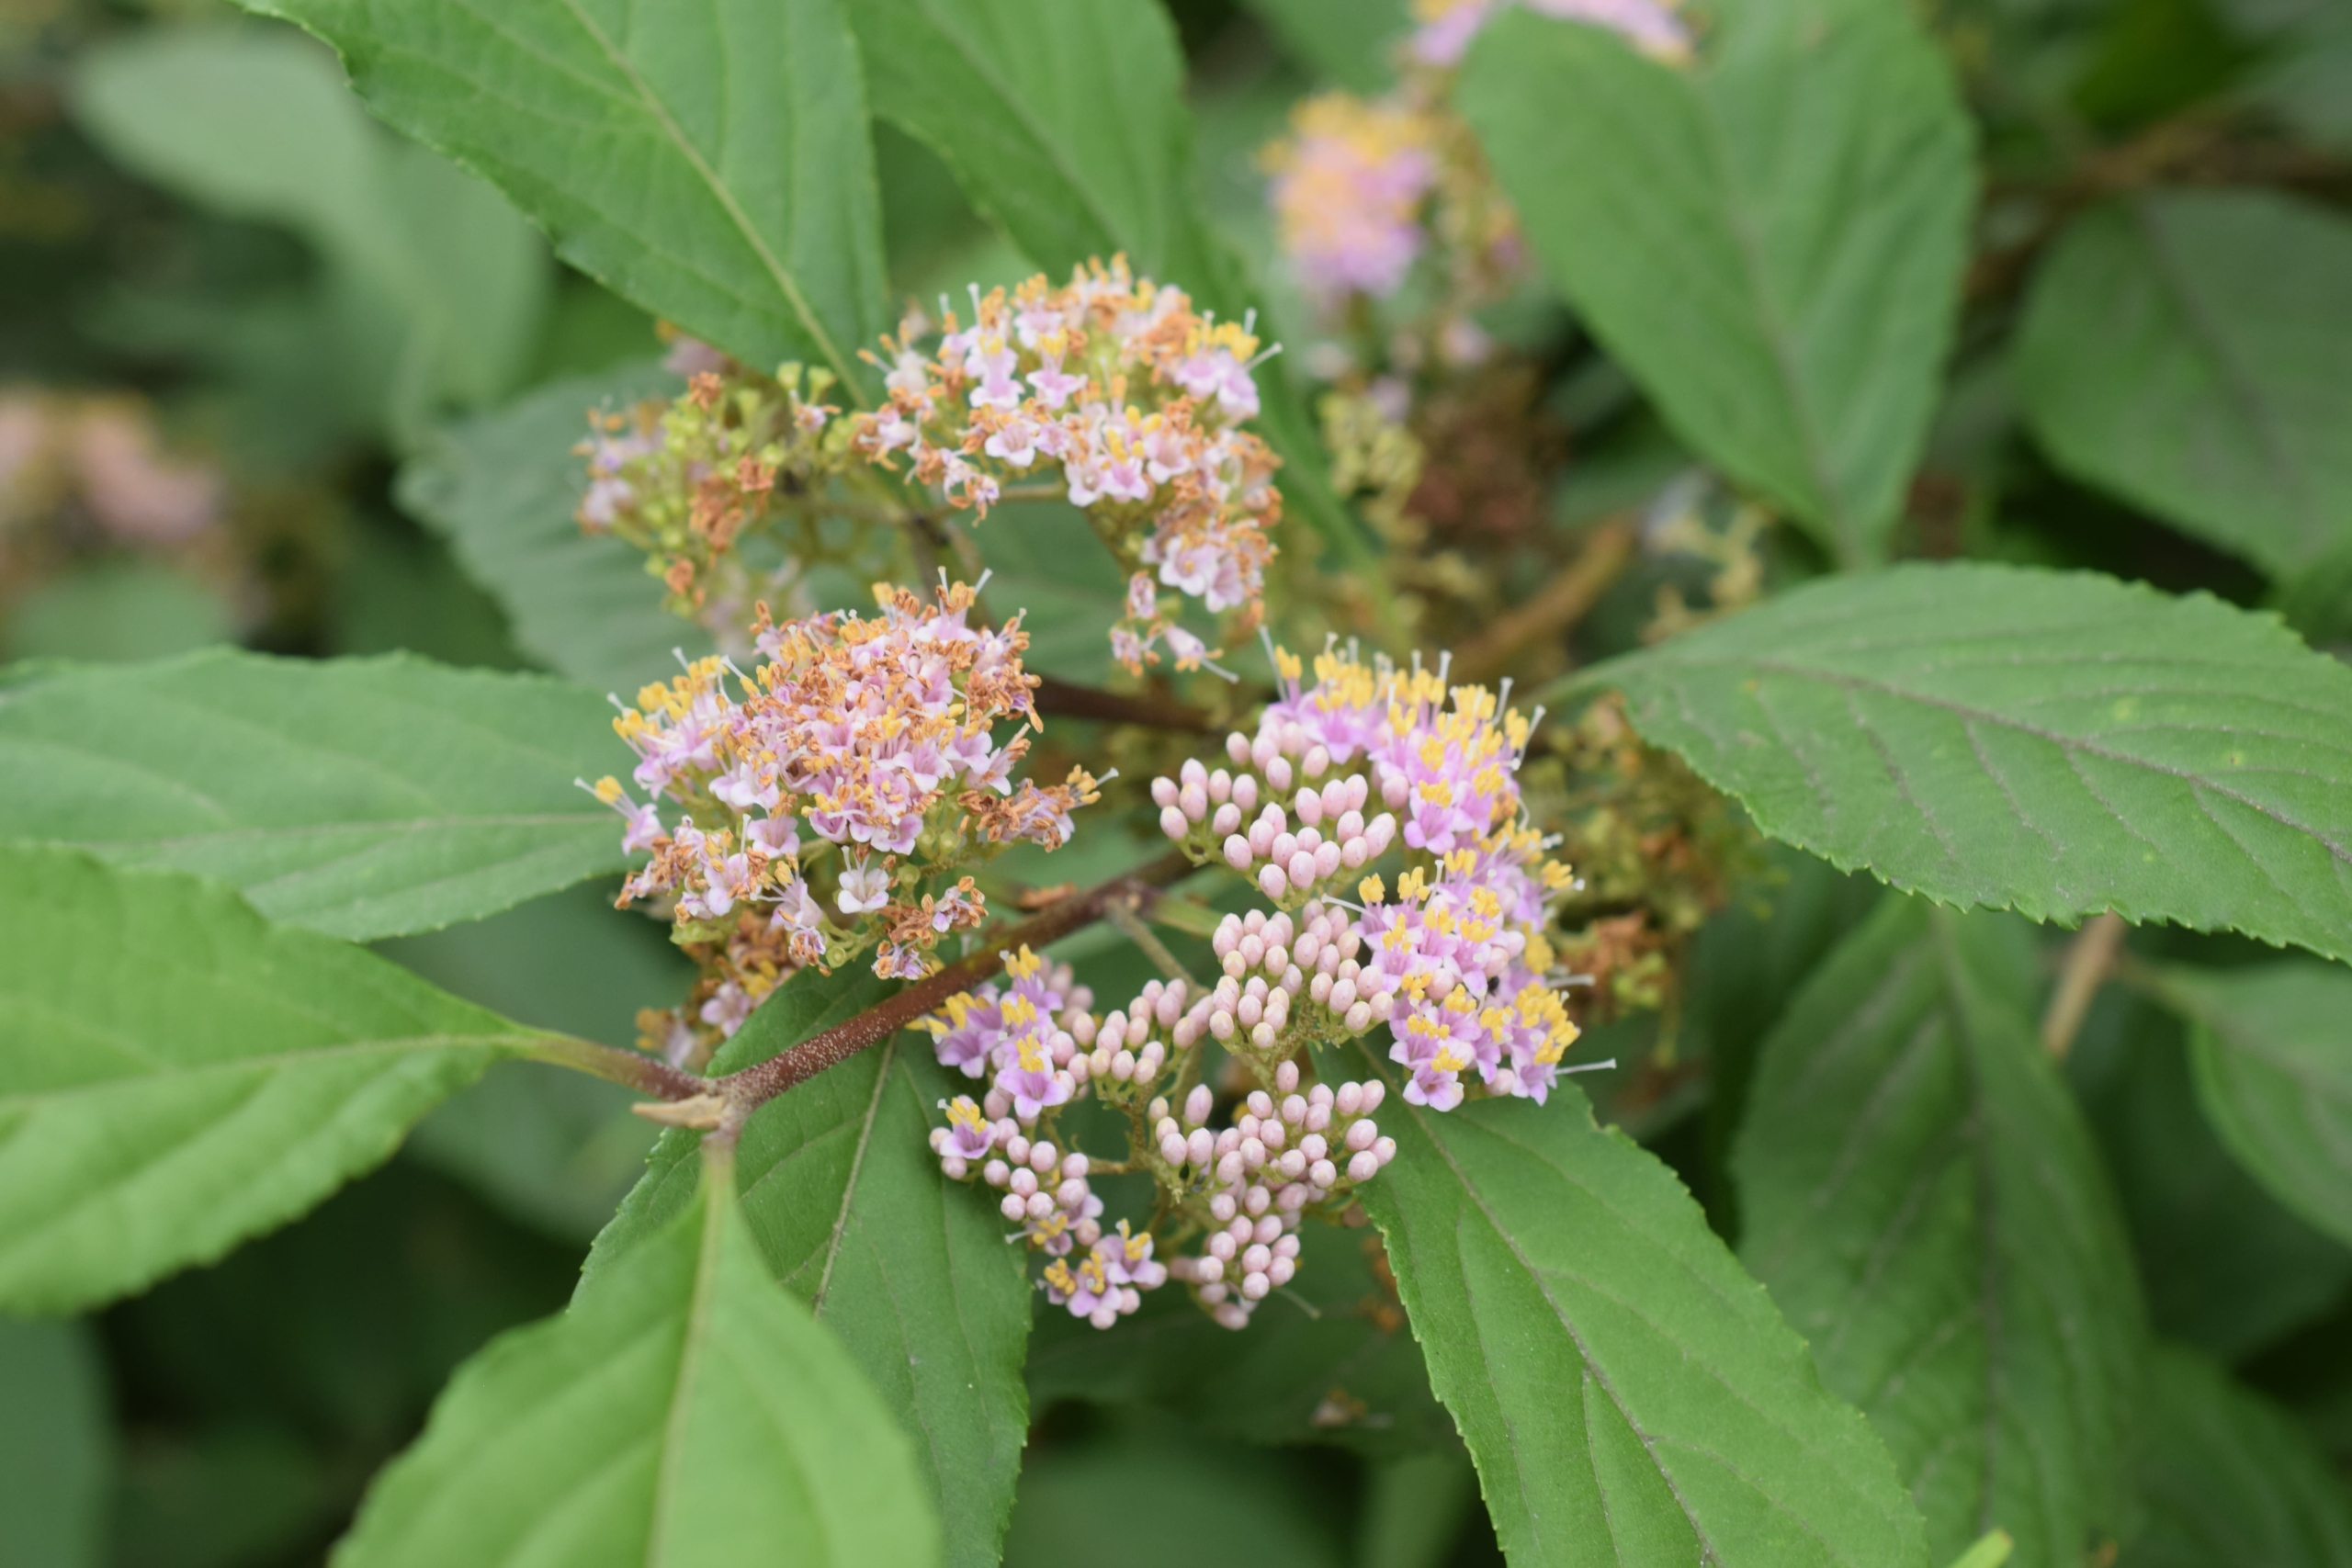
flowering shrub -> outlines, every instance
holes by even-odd
[[[2352,1006],[2352,678],[2342,666],[2346,230],[2315,22],[2077,7],[2025,18],[1825,0],[1253,0],[1246,24],[1136,0],[742,4],[273,0],[351,69],[283,28],[187,29],[63,4],[34,19],[15,118],[63,139],[7,145],[11,201],[96,157],[107,178],[7,220],[107,288],[16,322],[49,382],[0,389],[0,631],[24,639],[0,687],[0,1417],[23,1474],[0,1489],[0,1559],[85,1563],[110,1486],[127,1560],[441,1568],[538,1563],[1035,1564],[1117,1557],[1917,1568],[2343,1562]],[[55,628],[126,656],[169,617],[168,579],[255,647],[73,663]]]

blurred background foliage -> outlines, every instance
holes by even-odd
[[[568,600],[541,625],[518,589],[513,620],[469,581],[458,550],[529,547],[469,522],[531,515],[567,529],[583,407],[663,346],[653,321],[552,259],[544,240],[488,186],[370,120],[322,47],[204,0],[0,0],[0,656],[142,659],[222,640],[295,656],[409,649],[458,664],[594,667],[597,650],[552,647],[589,595],[618,681],[688,629],[661,621],[641,579],[541,583]],[[0,1323],[0,1568],[267,1568],[321,1561],[376,1467],[412,1438],[448,1371],[496,1331],[553,1312],[650,1141],[610,1085],[504,1067],[435,1114],[393,1163],[280,1234],[81,1323]],[[2099,389],[2021,378],[2017,365],[2081,312],[2036,327],[2037,299],[2130,276],[2129,238],[2066,221],[2104,197],[2163,186],[2228,203],[2301,198],[2275,220],[2324,229],[2302,274],[2262,243],[2207,246],[2205,285],[2352,333],[2351,244],[2337,217],[2352,194],[2352,6],[2342,0],[1941,0],[1925,8],[1977,116],[1984,188],[1962,332],[1926,465],[1910,487],[1897,553],[2072,564],[2282,609],[2319,644],[2352,642],[2352,559],[2281,525],[2251,543],[2185,505],[2139,510],[2131,482],[2077,478],[2164,459],[2094,425]],[[1465,1459],[1429,1393],[1380,1260],[1337,1235],[1304,1312],[1232,1337],[1176,1302],[1111,1337],[1041,1322],[1030,1371],[1037,1425],[1005,1556],[1018,1565],[1195,1560],[1388,1568],[1498,1561]],[[1646,516],[1639,549],[1577,620],[1566,659],[1632,646],[1671,603],[1736,601],[1735,566],[1781,583],[1819,570],[1813,546],[1780,528],[1736,548],[1664,524],[1693,510],[1729,511],[1623,375],[1554,307],[1505,301],[1489,317],[1538,378],[1502,391],[1518,468],[1475,449],[1425,479],[1414,510],[1432,523],[1405,567],[1436,640],[1464,636],[1537,589],[1599,529]],[[2273,1199],[2233,1157],[2199,1108],[2195,1043],[2167,1011],[2116,987],[2097,1000],[2066,1066],[2117,1181],[2156,1328],[2186,1350],[2183,1387],[2224,1364],[2271,1403],[2243,1420],[2293,1423],[2339,1471],[2352,1464],[2352,1247]],[[1809,968],[1873,906],[1873,887],[1777,850],[1743,866],[1735,896],[1690,939],[1674,995],[1590,1032],[1626,1066],[1596,1091],[1602,1108],[1681,1169],[1727,1237],[1738,1232],[1724,1161],[1759,1041]],[[1273,254],[1257,152],[1318,85],[1377,90],[1405,12],[1399,0],[1185,0],[1172,6],[1193,69],[1200,182],[1228,243],[1262,275]],[[383,943],[389,955],[514,1018],[627,1045],[639,1006],[673,1001],[688,973],[653,925],[614,918],[594,888],[545,899],[471,928]],[[913,141],[876,130],[893,285],[920,298],[1027,270]],[[1046,525],[996,528],[990,560],[1032,611],[1040,666],[1098,682],[1116,571],[1075,572]],[[2130,939],[2140,958],[2224,967],[2270,956],[2249,942],[2147,931]],[[2198,1449],[2153,1412],[2149,1484],[2172,1488]],[[1178,1496],[1194,1541],[1125,1536],[1129,1513]],[[1273,284],[1273,336],[1309,341],[1304,306]],[[1138,1334],[1174,1348],[1148,1361],[1123,1349]]]

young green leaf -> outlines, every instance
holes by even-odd
[[[586,434],[588,411],[620,412],[649,397],[672,398],[683,389],[677,378],[650,364],[552,382],[503,409],[441,430],[400,472],[396,492],[401,507],[447,538],[467,573],[506,610],[516,645],[548,668],[597,692],[631,693],[674,671],[673,649],[696,658],[710,650],[701,627],[665,612],[642,555],[620,539],[584,534],[574,516],[588,482],[582,457],[573,450]]]
[[[452,670],[404,656],[320,663],[215,649],[154,664],[62,671],[0,702],[0,773],[15,781],[0,797],[0,838],[72,842],[112,861],[196,872],[240,889],[265,916],[355,940],[368,940],[470,920],[625,865],[615,813],[573,785],[628,761],[602,701],[585,691],[541,677]]]
[[[1891,897],[1803,991],[1766,1044],[1734,1158],[1746,1228],[1740,1254],[1812,1348],[1828,1387],[1861,1406],[1890,1448],[1928,1520],[1930,1559],[1946,1562],[1996,1525],[2017,1539],[2023,1563],[2073,1562],[2094,1528],[2114,1529],[2124,1483],[2130,1402],[2145,1337],[2127,1239],[2091,1141],[2024,1011],[2035,978],[2030,956],[2001,922]]]
[[[269,925],[232,893],[179,874],[116,870],[66,847],[0,847],[0,1310],[62,1313],[126,1293],[286,1221],[389,1156],[410,1123],[501,1055],[527,1050],[540,1036],[438,991],[381,958],[311,932]]]
[[[1551,1105],[1490,1100],[1441,1115],[1392,1098],[1380,1124],[1397,1138],[1398,1155],[1362,1198],[1385,1235],[1398,1287],[1437,1392],[1452,1410],[1478,1467],[1488,1510],[1506,1552],[1518,1565],[1711,1562],[1724,1568],[1894,1568],[1928,1562],[1922,1527],[1879,1439],[1859,1416],[1825,1393],[1804,1347],[1706,1224],[1697,1205],[1662,1164],[1617,1132],[1598,1127],[1581,1093],[1564,1086]]]
[[[2235,931],[2340,957],[2352,953],[2352,670],[2311,651],[2276,620],[2200,595],[2178,598],[2094,575],[1953,563],[1815,582],[1736,616],[1578,676],[1575,685],[1619,685],[1645,738],[1680,752],[1710,783],[1739,797],[1766,833],[1941,902],[2013,908],[2040,919],[2069,920],[2111,908],[2130,919]]]
[[[2352,536],[2352,446],[2341,438],[2352,417],[2352,306],[2341,286],[2352,264],[2352,224],[2327,209],[2263,190],[2170,191],[2095,209],[2075,220],[2037,276],[2018,341],[2014,370],[2021,400],[2038,437],[2063,468],[2276,574],[2290,576]]]
[[[2311,1223],[2352,1246],[2352,974],[2336,965],[2293,960],[2230,971],[2165,968],[2156,981],[2163,998],[2189,1020],[2199,1100],[2231,1152],[2275,1197]]]
[[[533,1562],[580,1568],[712,1568],[760,1561],[846,1568],[937,1562],[939,1524],[918,1483],[907,1443],[837,1340],[771,1280],[740,1213],[722,1164],[707,1191],[582,1291],[565,1314],[501,1337],[458,1372],[418,1442],[379,1479],[335,1560],[345,1568],[470,1568]]]
[[[2166,1347],[2152,1361],[2138,1469],[2144,1525],[2118,1560],[2118,1568],[2205,1568],[2217,1563],[2263,1564],[2265,1568],[2352,1568],[2352,1493],[2304,1432],[2273,1405],[2232,1382],[2219,1368],[2192,1352]]]
[[[1973,197],[1969,128],[1942,57],[1904,8],[1861,0],[1747,1],[1721,7],[1698,63],[1679,68],[1642,57],[1607,30],[1511,11],[1487,25],[1466,62],[1457,98],[1550,273],[1596,335],[1651,396],[1679,436],[1726,471],[1786,508],[1843,564],[1878,558],[1924,437],[1955,314]]]
[[[560,255],[624,296],[757,367],[792,358],[831,368],[854,388],[865,380],[855,354],[884,328],[886,310],[879,210],[859,65],[838,0],[506,0],[491,11],[457,0],[248,0],[253,8],[290,18],[334,45],[361,96],[388,121],[489,178],[553,234]]]
[[[946,1183],[926,1142],[936,1101],[964,1089],[945,1078],[922,1043],[903,1034],[765,1103],[743,1126],[735,1162],[744,1219],[773,1274],[835,1333],[917,1448],[918,1468],[945,1529],[951,1562],[982,1568],[993,1563],[1009,1513],[1028,1421],[1021,1371],[1029,1331],[1030,1294],[1020,1252],[1005,1244],[1005,1224],[983,1195]],[[803,971],[759,1008],[712,1064],[714,1073],[746,1067],[871,1006],[889,988],[855,964],[830,976]],[[628,1267],[648,1235],[690,1204],[697,1179],[697,1134],[673,1131],[655,1148],[647,1174],[597,1243],[583,1277],[583,1295],[607,1272]]]

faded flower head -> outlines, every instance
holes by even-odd
[[[1162,642],[1182,667],[1214,655],[1159,604],[1152,580],[1216,614],[1261,615],[1264,568],[1274,551],[1266,532],[1280,516],[1272,453],[1239,425],[1261,408],[1254,370],[1266,355],[1247,322],[1219,322],[1194,309],[1184,291],[1132,276],[1122,258],[1080,267],[1058,288],[1039,275],[1011,291],[972,292],[968,324],[943,301],[937,342],[927,352],[920,345],[935,329],[917,315],[883,341],[887,404],[852,421],[854,448],[870,462],[895,468],[903,458],[917,481],[983,516],[1012,484],[1046,476],[1139,577],[1114,644],[1132,670],[1158,661]]]

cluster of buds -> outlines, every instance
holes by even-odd
[[[1177,1117],[1163,1098],[1148,1108],[1165,1186],[1191,1212],[1206,1216],[1200,1252],[1175,1258],[1168,1266],[1170,1276],[1190,1285],[1197,1301],[1225,1327],[1243,1328],[1259,1302],[1295,1276],[1299,1256],[1298,1225],[1308,1212],[1335,1213],[1351,1201],[1354,1188],[1376,1176],[1396,1152],[1394,1140],[1380,1134],[1372,1117],[1385,1094],[1378,1080],[1302,1087],[1298,1064],[1285,1061],[1273,1073],[1272,1090],[1252,1089],[1231,1125],[1214,1132],[1208,1126],[1215,1100],[1205,1085],[1193,1087]]]
[[[1546,840],[1523,825],[1518,773],[1532,726],[1483,686],[1447,687],[1444,667],[1399,669],[1327,649],[1308,687],[1297,659],[1275,649],[1283,694],[1263,712],[1256,734],[1227,737],[1228,770],[1189,761],[1177,777],[1154,781],[1163,830],[1201,863],[1223,863],[1250,877],[1262,895],[1298,912],[1227,919],[1214,942],[1230,985],[1262,971],[1211,1023],[1221,1042],[1281,1057],[1303,986],[1311,1013],[1296,1025],[1313,1038],[1343,1038],[1385,1022],[1392,1032],[1391,1058],[1408,1068],[1407,1100],[1442,1111],[1461,1103],[1471,1070],[1485,1092],[1545,1100],[1578,1032],[1553,983],[1554,955],[1544,933],[1550,904],[1576,885],[1566,864],[1545,858]],[[1360,878],[1361,907],[1341,902],[1328,885],[1384,854],[1397,839],[1416,863],[1398,877],[1393,901],[1381,875]],[[1385,809],[1367,822],[1363,810],[1374,798]]]
[[[1229,867],[1251,878],[1267,898],[1295,908],[1322,885],[1384,854],[1396,836],[1397,820],[1389,809],[1365,818],[1367,805],[1402,805],[1407,797],[1401,783],[1393,792],[1397,799],[1374,801],[1372,783],[1363,772],[1334,776],[1328,750],[1309,745],[1295,764],[1261,734],[1259,757],[1250,741],[1236,733],[1228,749],[1237,766],[1257,770],[1238,774],[1188,758],[1176,779],[1156,778],[1151,789],[1163,832],[1204,861],[1211,846]]]
[[[1161,642],[1182,669],[1214,655],[1159,605],[1153,578],[1216,614],[1238,610],[1254,625],[1280,505],[1271,449],[1238,425],[1260,412],[1253,369],[1264,357],[1248,322],[1218,322],[1193,309],[1184,291],[1132,276],[1123,259],[1080,266],[1060,288],[1035,276],[1012,291],[972,292],[973,319],[966,325],[942,300],[938,342],[927,352],[919,345],[934,329],[918,314],[883,341],[888,403],[852,421],[854,449],[872,462],[892,468],[903,454],[917,481],[983,516],[1018,476],[1058,470],[1060,493],[1083,511],[1132,574],[1128,616],[1113,631],[1115,650],[1131,670],[1159,661]]]
[[[652,855],[627,882],[620,899],[671,898],[678,940],[740,954],[731,992],[722,983],[699,1021],[727,1034],[781,974],[801,966],[836,967],[876,942],[876,973],[914,979],[938,967],[933,950],[944,935],[979,925],[986,904],[968,876],[948,881],[957,869],[1019,840],[1055,850],[1072,836],[1074,808],[1096,799],[1097,782],[1080,769],[1050,789],[1012,776],[1036,720],[1018,619],[992,631],[967,626],[976,591],[944,582],[929,604],[908,591],[877,584],[878,616],[831,613],[775,626],[761,612],[754,640],[764,660],[750,677],[721,658],[694,661],[672,682],[647,687],[615,726],[639,758],[632,777],[650,797],[640,803],[612,777],[592,787],[626,818],[625,847]],[[1015,717],[1025,729],[999,745],[991,727]],[[662,802],[684,809],[673,822],[664,818]]]
[[[647,554],[649,570],[662,577],[673,613],[732,629],[747,620],[755,585],[737,548],[741,536],[798,508],[807,537],[795,541],[784,570],[764,585],[786,586],[812,555],[828,553],[814,536],[815,497],[827,477],[846,466],[846,429],[835,421],[839,409],[821,400],[833,383],[831,372],[786,364],[770,379],[688,341],[672,361],[690,375],[686,391],[666,405],[651,400],[628,410],[591,412],[591,436],[575,449],[588,459],[589,483],[575,515],[584,531],[616,536]]]
[[[1142,1292],[1177,1278],[1222,1325],[1240,1328],[1258,1302],[1291,1279],[1298,1264],[1297,1224],[1309,1213],[1338,1213],[1396,1152],[1371,1119],[1385,1090],[1378,1082],[1302,1087],[1299,1063],[1284,1059],[1269,1069],[1229,1126],[1211,1130],[1215,1095],[1202,1083],[1183,1094],[1181,1119],[1156,1087],[1172,1059],[1192,1061],[1204,1038],[1264,1026],[1266,997],[1289,994],[1254,979],[1245,990],[1229,975],[1216,990],[1194,998],[1185,982],[1152,982],[1126,1006],[1096,1020],[1086,989],[1026,949],[1006,956],[1006,980],[958,997],[927,1024],[942,1064],[972,1077],[991,1075],[986,1097],[943,1102],[946,1121],[929,1139],[949,1179],[978,1179],[1001,1193],[1000,1210],[1045,1261],[1039,1280],[1050,1302],[1103,1328],[1139,1306]],[[1149,1170],[1160,1190],[1159,1229],[1179,1246],[1199,1240],[1199,1252],[1158,1262],[1159,1235],[1124,1222],[1106,1233],[1088,1155],[1055,1143],[1052,1124],[1061,1109],[1089,1095],[1128,1114],[1134,1137],[1129,1168]],[[1256,928],[1288,939],[1287,924]]]

